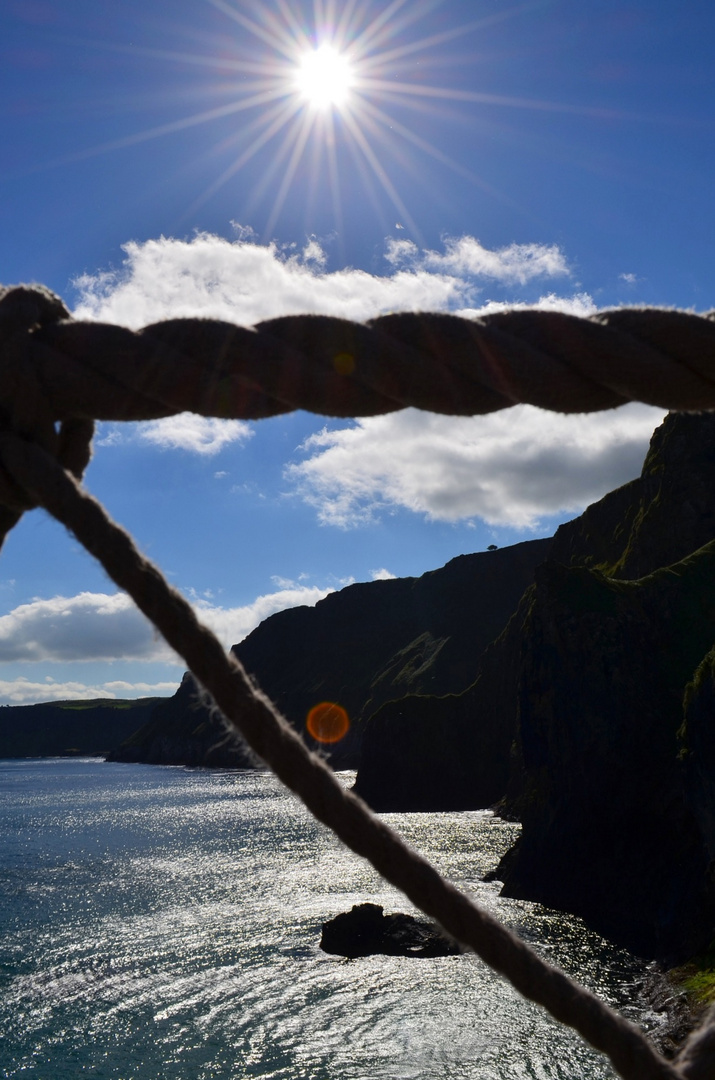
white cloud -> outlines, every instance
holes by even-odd
[[[327,254],[315,238],[311,238],[303,249],[302,256],[305,263],[313,263],[322,270],[327,265]]]
[[[226,609],[215,606],[205,602],[198,602],[195,606],[200,617],[216,634],[226,647],[239,642],[264,620],[278,611],[298,606],[313,606],[335,589],[311,586],[288,584],[274,592],[259,596],[249,604],[241,607]]]
[[[395,580],[397,576],[385,568],[384,568],[371,571],[372,580],[376,581],[381,580]]]
[[[631,272],[629,273],[624,272],[619,275],[620,279],[629,284],[633,284],[637,283],[638,279],[636,274]]]
[[[0,662],[136,659],[151,660],[173,658],[148,621],[138,611],[128,596],[122,593],[108,594],[84,592],[72,597],[56,597],[49,599],[37,599],[19,606],[0,618]]]
[[[288,589],[295,586],[295,582],[291,579],[286,578],[279,575],[272,575],[271,578],[272,583],[279,589]]]
[[[254,432],[247,422],[205,417],[186,412],[177,415],[135,425],[138,438],[164,449],[181,449],[207,456],[213,456],[233,442],[243,442],[253,436]]]
[[[317,509],[320,522],[347,528],[373,520],[383,510],[400,506],[433,520],[454,521],[478,517],[493,525],[532,528],[545,516],[576,511],[639,474],[651,434],[664,411],[635,403],[607,413],[565,416],[522,405],[484,417],[469,418],[440,416],[409,409],[390,415],[361,419],[350,426],[315,433],[304,444],[307,460],[289,465],[285,474],[302,498]]]
[[[125,260],[120,270],[80,276],[74,283],[81,296],[74,313],[77,318],[104,320],[135,328],[169,317],[208,316],[246,325],[287,314],[322,313],[363,321],[390,311],[477,311],[476,301],[486,284],[521,286],[540,278],[566,277],[569,272],[564,255],[556,245],[514,244],[491,252],[471,236],[444,239],[444,251],[420,250],[411,240],[388,240],[385,257],[390,271],[384,276],[350,268],[326,273],[326,253],[314,237],[308,240],[300,253],[293,246],[260,245],[244,232],[234,242],[204,232],[188,240],[164,238],[124,244]]]
[[[175,693],[177,686],[177,681],[152,683],[140,681],[113,680],[102,684],[100,688],[107,691],[107,696],[127,697],[132,696],[161,696]]]
[[[173,416],[145,422],[111,423],[100,423],[95,441],[96,446],[118,446],[137,441],[150,444],[162,450],[182,450],[208,457],[215,455],[232,443],[244,443],[255,435],[254,429],[244,421],[205,417],[186,412]],[[227,471],[216,471],[213,478],[220,479],[229,475]]]
[[[85,592],[75,596],[33,600],[0,617],[0,662],[46,662],[109,661],[176,662],[176,656],[125,593],[106,594]],[[302,605],[313,606],[333,589],[314,586],[291,585],[258,597],[250,604],[232,608],[223,608],[204,599],[195,600],[194,605],[202,621],[212,629],[227,648],[241,640],[269,615],[286,608]]]
[[[188,241],[164,238],[125,245],[125,262],[118,271],[80,278],[77,317],[103,319],[136,327],[164,318],[193,315],[217,317],[248,326],[279,315],[317,312],[363,321],[389,311],[448,311],[466,318],[530,307],[588,317],[598,309],[589,293],[553,289],[556,277],[573,286],[567,259],[558,245],[516,242],[491,251],[471,236],[445,238],[442,250],[421,249],[412,241],[398,236],[386,242],[384,275],[348,268],[328,273],[325,250],[314,236],[300,245],[259,244],[252,232],[238,228],[235,241],[203,233]],[[493,524],[531,527],[546,515],[575,512],[638,472],[651,430],[662,413],[635,405],[614,413],[580,417],[555,416],[524,406],[485,418],[450,418],[411,413],[368,419],[314,436],[305,446],[307,460],[288,466],[286,475],[300,495],[317,509],[321,522],[347,526],[373,519],[380,509],[404,507],[433,519],[453,521],[479,517]],[[200,453],[215,452],[228,442],[246,439],[249,428],[187,416],[135,426],[143,439]],[[524,298],[538,295],[538,281],[549,283],[533,304]],[[492,285],[500,298],[491,300],[485,290]],[[231,491],[249,491],[250,483],[231,487]]]
[[[569,276],[569,269],[564,255],[556,245],[528,244],[513,244],[497,250],[486,249],[475,237],[463,236],[458,238],[448,237],[444,239],[445,253],[428,250],[420,253],[416,245],[408,240],[395,240],[388,242],[387,261],[394,266],[405,264],[438,273],[492,280],[508,285],[524,285],[535,278],[563,276]]]
[[[534,303],[497,301],[490,301],[477,308],[465,308],[456,310],[454,314],[466,318],[476,318],[509,310],[532,310],[536,308],[540,310],[561,312],[579,317],[587,317],[597,312],[597,307],[589,293],[582,292],[567,296],[559,296],[554,293],[545,294]]]

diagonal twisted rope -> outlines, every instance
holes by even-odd
[[[212,633],[199,622],[191,606],[137,550],[128,534],[110,520],[100,505],[42,449],[8,433],[0,435],[0,461],[13,478],[76,536],[99,561],[115,582],[128,593],[188,665],[247,743],[302,800],[317,818],[329,826],[352,850],[367,858],[385,878],[403,891],[413,902],[511,982],[525,996],[545,1006],[557,1019],[576,1028],[593,1046],[607,1053],[626,1080],[676,1080],[678,1075],[635,1028],[590,993],[538,957],[529,947],[444,879],[427,861],[408,847],[355,796],[341,786],[329,768],[312,752],[262,693],[252,687],[239,661],[227,653]]]
[[[251,331],[209,320],[176,320],[132,332],[105,325],[74,322],[59,299],[41,287],[0,290],[0,537],[29,509],[41,505],[70,529],[158,628],[213,697],[230,724],[321,821],[451,934],[511,981],[522,994],[540,1004],[608,1056],[625,1080],[705,1080],[715,1075],[715,1023],[690,1038],[676,1064],[667,1063],[637,1029],[534,952],[449,883],[339,783],[249,679],[240,664],[197,619],[191,607],[137,551],[131,539],[77,483],[89,461],[93,419],[149,419],[187,410],[219,417],[256,418],[301,408],[338,416],[371,415],[411,405],[461,415],[491,412],[521,401],[563,411],[593,411],[636,400],[679,409],[715,408],[715,322],[708,317],[658,310],[610,312],[587,320],[538,312],[509,313],[474,322],[438,315],[390,315],[365,326],[314,316],[274,320]]]

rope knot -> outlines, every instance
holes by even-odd
[[[51,404],[38,376],[37,366],[33,361],[33,335],[47,326],[72,317],[60,298],[42,285],[19,285],[10,287],[0,287],[0,437],[14,436],[36,443],[51,454],[66,468],[80,479],[90,459],[93,422],[82,420],[65,420],[57,428],[52,415]],[[4,470],[0,468],[0,504],[10,512],[9,516],[18,520],[21,513],[38,505],[35,495],[20,487]]]

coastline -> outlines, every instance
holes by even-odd
[[[708,1004],[698,1000],[694,995],[686,990],[681,980],[674,974],[682,969],[667,970],[656,961],[648,965],[648,972],[639,990],[642,1001],[659,1017],[657,1024],[646,1033],[660,1053],[669,1059],[675,1057],[688,1037],[700,1024],[708,1008]]]

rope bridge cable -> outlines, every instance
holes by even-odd
[[[715,316],[660,309],[615,309],[586,318],[535,310],[511,311],[470,320],[444,314],[394,314],[361,325],[323,315],[292,316],[266,321],[251,329],[211,319],[175,319],[151,325],[136,332],[112,325],[72,320],[60,299],[42,288],[0,289],[0,408],[9,410],[10,422],[21,407],[30,426],[44,420],[150,420],[184,411],[225,418],[256,419],[300,409],[337,417],[378,415],[408,406],[454,415],[478,415],[523,403],[563,412],[593,412],[636,401],[676,410],[715,409]]]
[[[209,320],[173,320],[135,333],[107,325],[74,322],[59,299],[41,287],[0,290],[0,530],[4,535],[28,508],[42,506],[71,530],[159,630],[213,697],[228,722],[316,816],[419,907],[531,998],[608,1056],[625,1080],[706,1080],[715,1076],[715,1022],[690,1038],[676,1063],[668,1063],[636,1028],[539,956],[449,883],[338,782],[332,772],[304,743],[182,598],[78,483],[89,460],[93,419],[147,419],[189,410],[207,415],[249,419],[304,408],[337,416],[372,415],[410,405],[462,415],[490,412],[523,401],[565,411],[594,411],[637,399],[668,408],[715,408],[715,323],[711,318],[657,310],[613,312],[586,320],[537,312],[506,313],[473,323],[443,315],[386,316],[366,326],[312,316],[274,320],[251,331]]]

